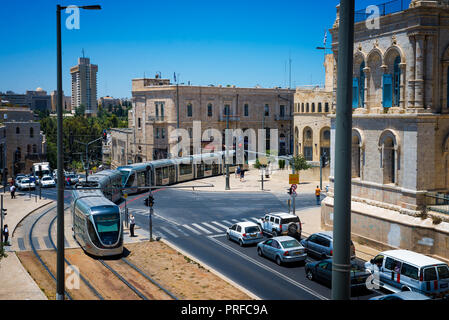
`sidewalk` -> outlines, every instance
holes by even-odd
[[[196,189],[198,190],[208,192],[249,192],[262,191],[261,186],[262,185],[260,171],[256,169],[252,169],[245,172],[245,176],[243,181],[240,181],[240,177],[236,177],[235,173],[230,173],[229,183],[230,185],[230,190],[225,190],[226,184],[226,176],[224,175],[216,176],[177,184],[177,186],[197,186],[209,184],[213,184],[215,187],[203,187]],[[284,169],[286,170],[280,170],[272,171],[269,178],[263,177],[263,191],[277,193],[286,193],[288,188],[292,185],[289,184],[289,174],[291,174],[291,170]],[[304,193],[314,193],[317,186],[319,186],[319,181],[301,181],[301,173],[299,173],[300,183],[297,188],[297,192]],[[328,183],[329,182],[323,180],[323,190]]]
[[[5,247],[7,257],[0,260],[0,281],[1,285],[0,294],[0,300],[47,300],[47,298],[22,265],[14,252],[10,251],[9,247]],[[4,193],[2,191],[0,194],[4,195],[3,205],[7,210],[7,214],[4,218],[4,224],[8,224],[9,232],[9,240],[10,244],[15,229],[22,219],[35,210],[40,208],[53,202],[52,200],[41,199],[37,198],[37,202],[33,195],[30,199],[28,193],[16,193],[16,199],[12,199],[9,192]]]

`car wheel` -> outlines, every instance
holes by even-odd
[[[257,249],[258,255],[262,257],[263,255],[263,253],[261,249],[259,248]]]
[[[242,248],[244,246],[243,242],[240,238],[239,240],[239,244]]]
[[[228,232],[226,235],[227,240],[230,240],[230,236]]]
[[[306,273],[306,275],[307,279],[312,280],[313,280],[313,274],[311,270],[307,270]]]
[[[282,265],[282,261],[279,256],[276,256],[276,262],[280,267]]]
[[[273,237],[277,237],[278,235],[278,233],[275,229],[272,233]]]

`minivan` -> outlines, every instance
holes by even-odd
[[[369,261],[365,263],[365,268],[373,274],[373,283],[394,292],[405,291],[413,291],[436,297],[437,296],[442,296],[449,293],[449,268],[446,263],[419,253],[407,250],[389,250],[379,254]]]
[[[312,255],[320,259],[332,258],[333,254],[333,231],[327,231],[315,233],[305,239],[301,240],[301,244],[306,248],[308,255]],[[351,240],[351,259],[355,259],[356,256],[355,249],[353,242]]]

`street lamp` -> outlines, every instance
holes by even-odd
[[[57,5],[56,11],[57,19],[57,176],[58,180],[57,193],[57,289],[56,300],[64,300],[64,283],[65,279],[64,274],[64,211],[64,176],[63,169],[64,165],[63,150],[63,133],[62,86],[62,61],[61,38],[61,11],[68,7]],[[81,6],[78,8],[89,10],[101,10],[101,5],[91,5],[89,6]]]

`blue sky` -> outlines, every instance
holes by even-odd
[[[288,60],[290,55],[292,62],[291,76],[293,85],[323,84],[324,80],[323,52],[314,48],[322,45],[325,29],[331,28],[335,19],[337,0],[299,0],[255,1],[251,0],[203,1],[104,0],[64,1],[42,0],[38,1],[26,0],[21,1],[1,0],[2,8],[0,15],[0,91],[12,90],[19,93],[40,87],[49,92],[56,89],[56,4],[67,5],[101,4],[103,10],[97,11],[81,10],[80,30],[67,30],[64,25],[67,13],[62,12],[63,86],[66,96],[71,94],[69,68],[76,64],[84,49],[86,57],[99,66],[98,77],[98,97],[108,94],[117,97],[131,97],[131,79],[152,76],[157,72],[173,80],[173,72],[179,74],[179,81],[196,85],[232,85],[252,87],[258,84],[264,87],[288,86]],[[386,1],[370,0],[356,0],[356,9]],[[332,38],[328,32],[328,47]]]

